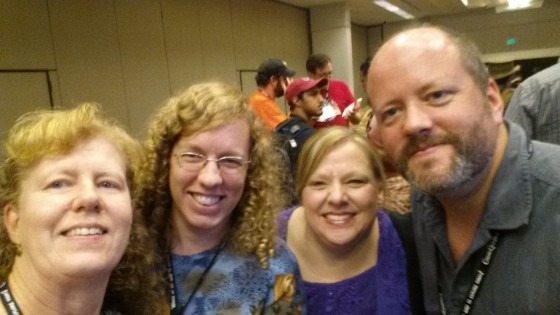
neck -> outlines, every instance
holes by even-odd
[[[377,262],[377,251],[379,236],[379,227],[377,219],[368,233],[363,239],[352,244],[341,246],[326,244],[318,239],[308,227],[303,214],[304,209],[300,207],[294,212],[290,221],[294,221],[294,224],[290,224],[288,230],[288,244],[292,248],[300,266],[302,276],[305,281],[322,283],[332,283],[344,280],[357,275],[375,266]]]
[[[110,274],[92,277],[83,277],[79,278],[66,276],[58,274],[52,274],[46,275],[33,268],[26,268],[25,263],[21,263],[18,258],[15,262],[11,273],[8,278],[9,285],[12,295],[18,306],[23,314],[40,314],[44,315],[57,314],[86,314],[95,315],[100,314]]]
[[[498,139],[492,161],[485,172],[483,172],[477,180],[473,180],[472,188],[465,193],[461,194],[449,194],[436,196],[443,206],[446,216],[446,223],[449,241],[452,253],[456,262],[461,259],[471,243],[486,207],[488,196],[493,180],[501,162],[506,149],[508,136],[506,128],[503,124],[498,131]]]
[[[209,229],[201,229],[190,226],[181,218],[173,218],[171,253],[179,255],[191,255],[199,253],[219,245],[224,239],[229,229],[229,220],[224,222],[228,225],[219,226]]]
[[[269,97],[274,100],[276,97],[275,89],[274,89],[273,85],[269,84],[268,85],[264,87],[260,87],[259,90],[263,93],[267,95]]]
[[[304,120],[305,123],[310,126],[313,126],[314,122],[312,120],[312,116],[309,116],[304,112],[298,108],[297,107],[289,114],[292,116],[297,116]]]

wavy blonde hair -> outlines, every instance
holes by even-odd
[[[169,252],[172,232],[171,219],[172,198],[169,186],[170,160],[174,145],[182,137],[188,137],[204,132],[241,120],[247,121],[250,128],[250,160],[244,189],[241,199],[233,211],[230,229],[227,237],[228,247],[241,254],[255,254],[263,268],[268,268],[268,258],[274,254],[275,228],[275,217],[284,205],[284,195],[281,189],[279,159],[273,145],[272,133],[255,115],[241,92],[233,86],[220,82],[208,82],[193,85],[177,97],[170,98],[154,115],[151,121],[145,146],[146,152],[142,168],[142,186],[138,201],[160,249],[161,259],[165,260]]]
[[[99,105],[87,103],[70,110],[62,111],[35,111],[20,117],[10,131],[5,145],[6,157],[0,171],[0,205],[2,209],[9,204],[17,205],[21,192],[21,183],[27,172],[45,158],[66,154],[81,143],[96,138],[106,139],[117,149],[125,161],[127,183],[132,194],[136,189],[138,158],[142,155],[141,145],[114,122],[101,117]],[[133,220],[129,242],[124,254],[116,268],[112,272],[104,301],[105,306],[117,307],[121,312],[128,314],[165,314],[167,305],[161,298],[164,284],[156,274],[147,272],[155,264],[155,250],[143,221],[143,216],[133,205]],[[6,280],[12,269],[13,263],[19,254],[17,247],[10,239],[2,216],[0,228],[0,279]]]

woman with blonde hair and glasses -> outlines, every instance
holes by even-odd
[[[275,238],[275,216],[283,204],[278,165],[270,133],[250,109],[241,91],[227,84],[214,82],[193,85],[177,97],[172,98],[157,111],[151,122],[145,146],[147,153],[143,169],[143,179],[140,203],[160,248],[161,261],[168,267],[160,275],[169,280],[169,298],[173,314],[213,314],[217,313],[258,314],[264,313],[297,314],[302,311],[302,299],[299,270],[295,259],[284,243]]]
[[[101,117],[98,105],[84,104],[71,110],[32,112],[21,117],[10,131],[6,144],[6,156],[0,174],[0,206],[3,211],[0,227],[0,288],[3,307],[0,306],[0,314],[165,314],[169,310],[159,291],[165,284],[146,269],[154,268],[154,251],[143,223],[141,214],[134,210],[131,194],[136,190],[136,159],[142,153],[140,144],[114,123]]]

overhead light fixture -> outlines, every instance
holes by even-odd
[[[385,9],[386,10],[398,15],[406,19],[414,19],[415,17],[409,13],[398,7],[390,3],[385,0],[373,0],[373,3]]]
[[[469,9],[484,8],[494,8],[497,13],[508,11],[525,9],[534,8],[538,8],[542,6],[544,0],[461,0],[464,5]]]
[[[539,8],[543,5],[543,0],[508,0],[507,4],[496,6],[495,9],[496,13],[500,13],[510,11],[526,9],[535,8]]]

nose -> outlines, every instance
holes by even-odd
[[[329,192],[328,201],[331,205],[338,206],[342,205],[343,204],[347,201],[347,198],[345,190],[343,186],[339,183],[334,183],[332,184],[331,184]]]
[[[101,207],[100,206],[100,198],[98,193],[96,184],[92,181],[85,181],[77,185],[77,195],[74,201],[73,211],[99,211]]]
[[[218,165],[216,161],[209,160],[203,167],[199,172],[198,179],[201,184],[206,187],[214,187],[222,183],[223,179]]]
[[[433,126],[433,122],[428,109],[423,107],[422,104],[409,104],[406,108],[406,113],[405,120],[404,131],[407,135],[422,136],[426,136],[430,133]]]

